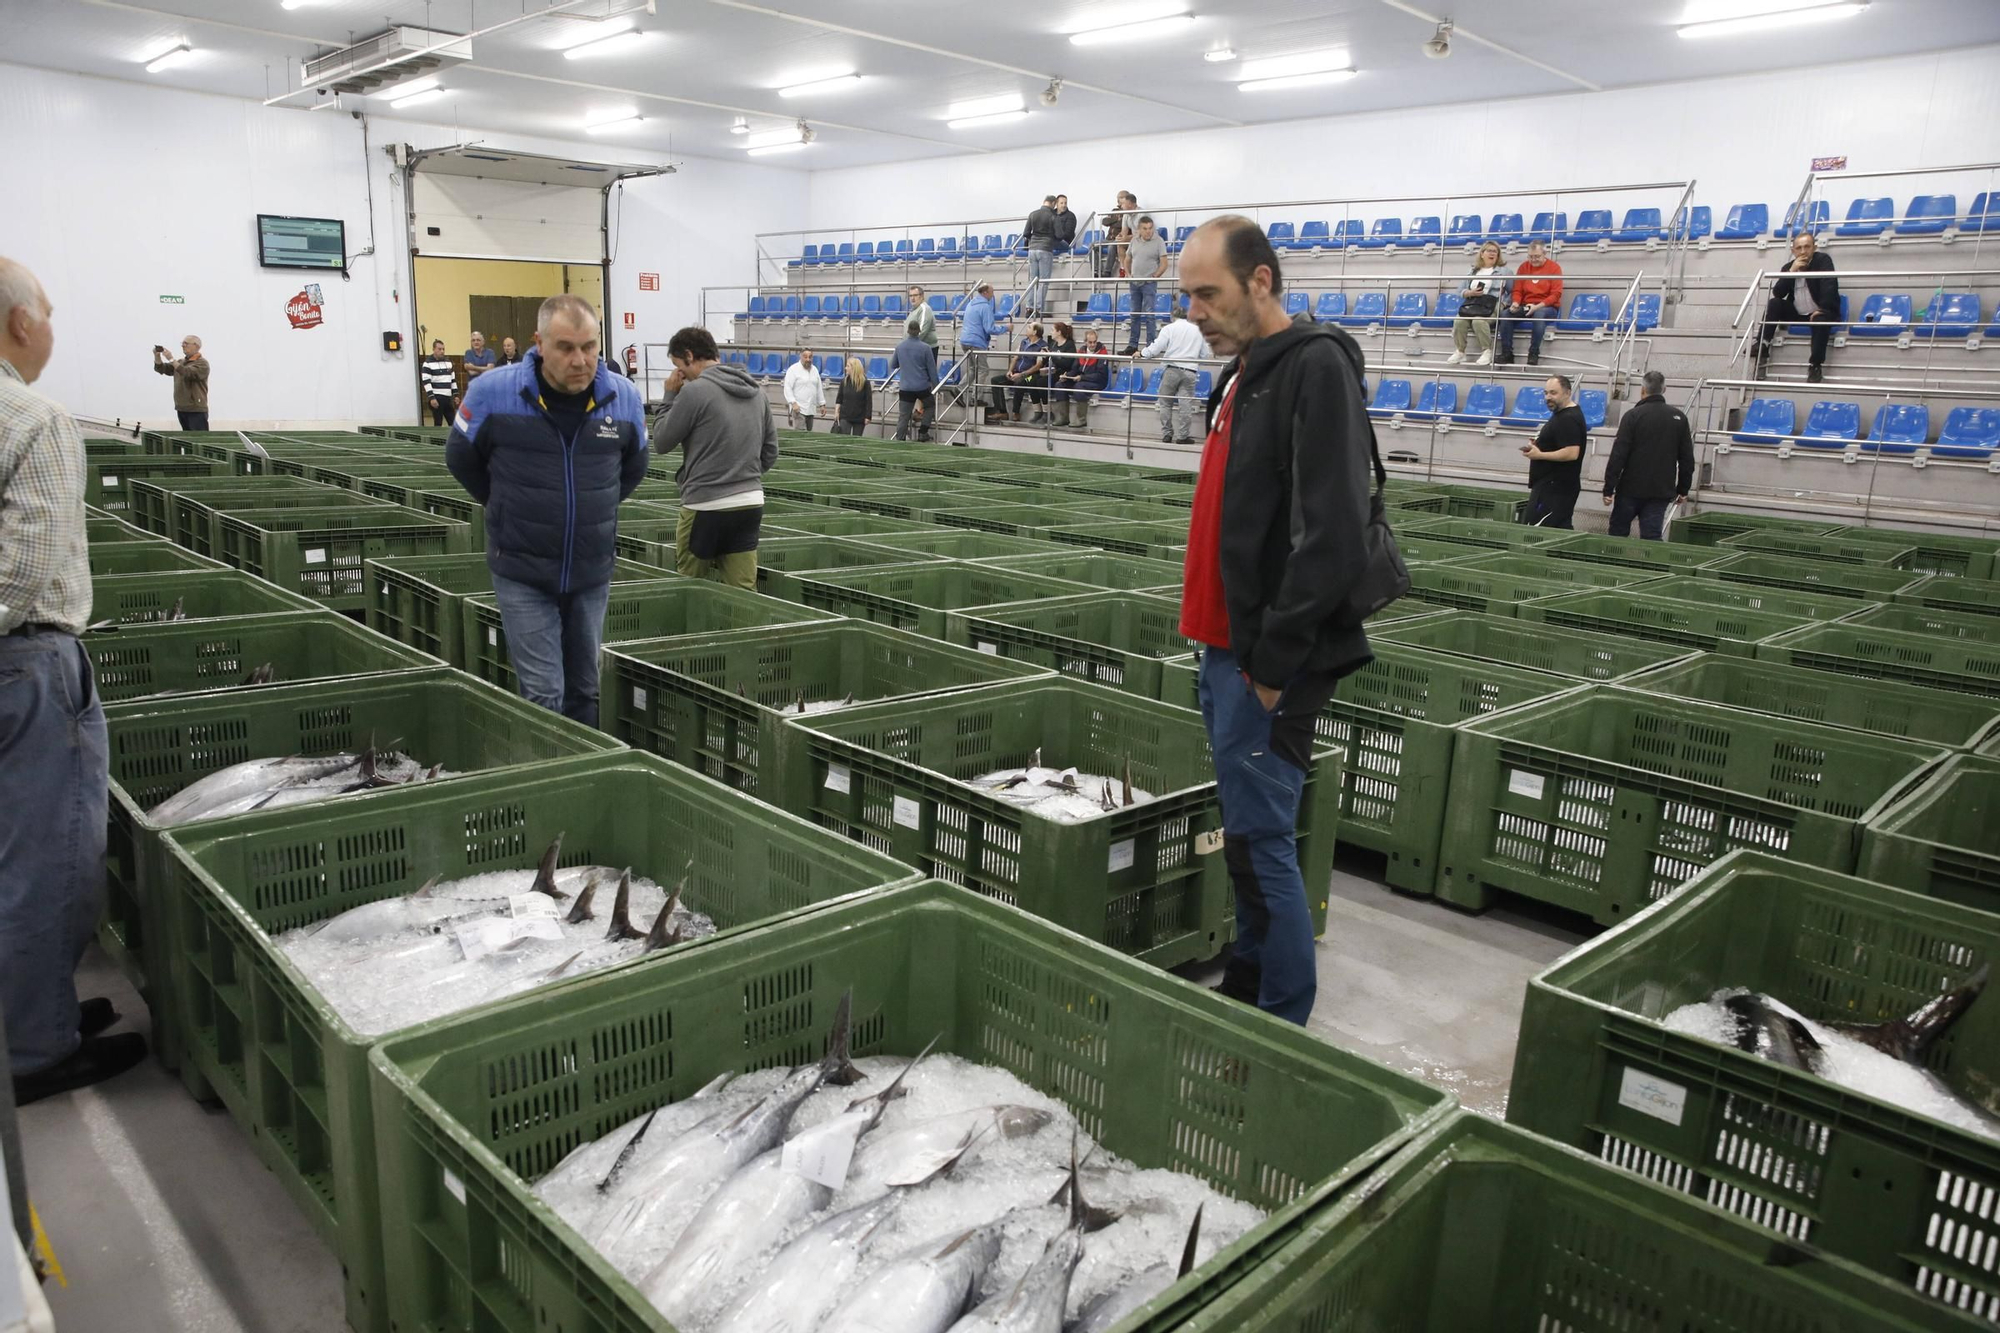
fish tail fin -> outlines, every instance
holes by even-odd
[[[1196,1258],[1199,1242],[1204,1204],[1197,1206],[1182,1253],[1177,1272],[1177,1277],[1186,1277],[1196,1266]]]
[[[595,919],[595,915],[592,909],[594,896],[600,878],[594,873],[589,876],[585,885],[578,895],[565,919],[568,924],[576,924]]]
[[[1123,780],[1123,804],[1129,807],[1135,803],[1132,764],[1131,758],[1128,754],[1124,759]]]
[[[843,994],[836,1011],[829,1039],[828,1052],[821,1064],[826,1071],[825,1081],[838,1086],[849,1086],[867,1077],[851,1063],[850,1053],[853,992],[850,987]]]
[[[898,1073],[893,1081],[880,1092],[854,1101],[850,1106],[850,1110],[859,1108],[869,1103],[874,1104],[864,1130],[873,1128],[880,1120],[892,1100],[905,1095],[904,1083],[912,1070],[928,1055],[941,1039],[942,1032],[932,1038],[918,1055]]]
[[[659,1107],[648,1115],[634,1135],[621,1150],[604,1177],[594,1188],[601,1194],[608,1192],[645,1136],[657,1116]]]
[[[565,832],[558,832],[541,859],[531,891],[540,893],[553,899],[560,900],[569,896],[558,889],[554,882]]]
[[[630,914],[631,875],[629,866],[621,874],[614,905],[613,917],[606,939],[616,941],[644,938],[645,932],[638,931],[632,924]]]
[[[1078,1159],[1076,1134],[1073,1130],[1069,1178],[1059,1194],[1067,1192],[1071,1227],[1087,1233],[1102,1230],[1118,1220],[1120,1212],[1093,1206],[1083,1197],[1080,1186],[1080,1172],[1082,1161]],[[1087,1160],[1090,1154],[1086,1154],[1083,1160]]]
[[[1837,1030],[1898,1059],[1916,1064],[1982,993],[1989,979],[1991,965],[1983,965],[1963,983],[1935,997],[1904,1017],[1877,1024],[1833,1024]]]
[[[433,897],[438,886],[442,881],[442,874],[431,877],[407,896],[413,899],[427,899]]]
[[[671,918],[680,901],[687,879],[685,875],[675,886],[645,937],[644,952],[651,952],[679,942],[680,937],[678,929],[669,929]]]
[[[544,982],[558,979],[583,955],[580,949],[541,976],[539,980]]]

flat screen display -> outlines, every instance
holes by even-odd
[[[268,268],[345,271],[344,223],[340,220],[269,215],[257,216],[260,264]]]

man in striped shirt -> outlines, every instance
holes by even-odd
[[[24,266],[0,256],[0,810],[0,992],[15,1099],[22,1104],[101,1081],[138,1064],[147,1046],[139,1034],[100,1035],[119,1018],[105,998],[79,1004],[73,975],[103,907],[108,791],[108,752],[105,721],[88,658],[78,637],[89,622],[92,598],[83,509],[85,451],[69,414],[29,387],[45,368],[53,350],[52,308],[38,281]]]
[[[420,369],[426,403],[432,415],[432,425],[441,427],[449,425],[455,409],[457,387],[455,367],[446,354],[443,339],[434,340],[431,355],[422,361]]]

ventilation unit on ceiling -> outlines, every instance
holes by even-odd
[[[356,44],[303,63],[300,87],[327,88],[346,93],[363,93],[472,59],[470,39],[456,34],[411,27],[394,27]]]

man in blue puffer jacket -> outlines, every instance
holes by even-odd
[[[586,301],[566,295],[547,299],[538,310],[538,344],[517,364],[495,367],[470,384],[446,446],[446,464],[468,493],[485,506],[487,556],[512,664],[523,698],[594,727],[598,718],[598,656],[614,563],[618,506],[644,479],[648,453],[643,404],[633,384],[602,365],[598,319]]]

